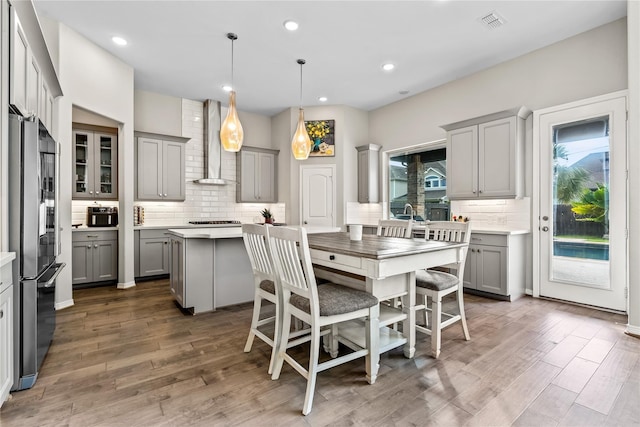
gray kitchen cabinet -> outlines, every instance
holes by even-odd
[[[279,150],[275,150],[244,146],[236,155],[236,174],[238,181],[236,193],[236,202],[240,203],[244,202],[263,203],[274,203],[278,201],[277,189],[278,185],[278,158]]]
[[[169,248],[170,238],[166,235],[167,229],[155,229],[151,230],[136,230],[134,238],[136,259],[135,262],[135,277],[148,277],[169,274],[170,268],[169,262],[170,258]]]
[[[525,119],[531,112],[523,106],[519,108],[443,126],[447,133],[447,195],[449,199],[500,198],[513,198],[522,196],[524,189],[524,159]]]
[[[28,101],[29,96],[28,92],[29,82],[33,78],[29,75],[31,68],[31,63],[32,53],[23,29],[15,10],[12,9],[10,23],[11,43],[10,56],[11,72],[9,73],[10,77],[9,92],[9,103],[13,105],[22,115],[29,116],[37,111],[32,111]]]
[[[525,291],[525,235],[504,235],[472,233],[464,274],[464,289],[474,291],[478,291],[485,295],[494,295],[502,299],[513,300],[523,295]]]
[[[1,267],[0,280],[0,408],[6,400],[13,385],[13,374],[14,370],[13,361],[14,347],[13,330],[13,294],[12,273],[12,262],[10,261]]]
[[[357,152],[358,186],[358,202],[363,203],[378,203],[380,199],[379,183],[380,177],[379,168],[380,161],[379,157],[381,145],[373,144],[369,144],[356,147]]]
[[[81,284],[117,280],[118,274],[118,265],[117,261],[118,253],[118,242],[116,230],[103,231],[74,231],[72,234],[72,284]]]
[[[114,200],[118,198],[117,181],[118,170],[117,165],[117,136],[115,129],[101,127],[97,126],[74,123],[74,129],[72,134],[74,147],[73,152],[74,178],[73,199],[99,199]]]
[[[137,141],[136,184],[136,200],[185,201],[185,144],[189,138],[173,137],[140,133],[136,133]]]
[[[186,277],[185,266],[186,249],[184,243],[184,239],[174,237],[170,239],[170,260],[171,264],[170,285],[170,291],[177,302],[183,307],[188,307],[187,302],[188,302],[186,293],[185,282]]]

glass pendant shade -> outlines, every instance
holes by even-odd
[[[222,147],[225,151],[234,152],[238,152],[241,148],[243,141],[243,129],[238,116],[235,103],[235,91],[231,91],[230,94],[229,106],[227,115],[221,126],[220,135]]]
[[[292,144],[291,146],[293,155],[296,160],[305,160],[309,157],[311,146],[311,141],[305,126],[303,110],[301,107],[299,110],[299,116],[297,128],[292,140]]]

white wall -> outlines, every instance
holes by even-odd
[[[384,150],[399,148],[445,138],[445,131],[439,126],[523,105],[534,110],[611,92],[627,88],[627,54],[626,19],[622,19],[477,73],[370,112],[369,119],[370,142],[381,144]]]
[[[133,188],[131,184],[133,173],[133,69],[115,57],[91,43],[82,36],[62,24],[58,24],[58,66],[60,81],[65,95],[58,99],[58,111],[56,123],[59,130],[58,141],[61,145],[60,192],[60,217],[62,251],[59,260],[67,263],[67,267],[59,277],[56,292],[56,307],[61,308],[73,304],[72,296],[71,273],[72,266],[71,259],[72,245],[71,241],[72,173],[72,112],[73,106],[110,118],[119,124],[119,206],[121,226],[119,232],[119,287],[125,287],[133,284],[133,209]],[[49,22],[46,28],[50,28],[54,25]]]

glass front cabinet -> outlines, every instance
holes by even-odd
[[[73,133],[74,151],[74,180],[73,199],[117,199],[117,133],[110,133],[78,129],[74,129]]]

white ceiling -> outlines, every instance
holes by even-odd
[[[135,88],[194,100],[217,99],[226,104],[228,96],[220,87],[231,80],[231,44],[225,33],[236,32],[239,38],[234,45],[234,77],[238,109],[271,116],[299,103],[300,87],[298,58],[305,58],[303,100],[305,106],[322,105],[316,98],[326,96],[330,105],[342,104],[365,110],[375,109],[626,16],[626,1],[608,0],[498,1],[172,1],[78,1],[34,0],[37,12],[62,22],[135,68]],[[487,29],[478,20],[489,12],[497,12],[507,23],[498,29]],[[287,18],[300,22],[297,32],[287,32],[282,25]],[[129,43],[126,47],[115,46],[110,39],[114,34],[126,38]],[[392,61],[397,68],[391,72],[382,71],[381,64]]]

